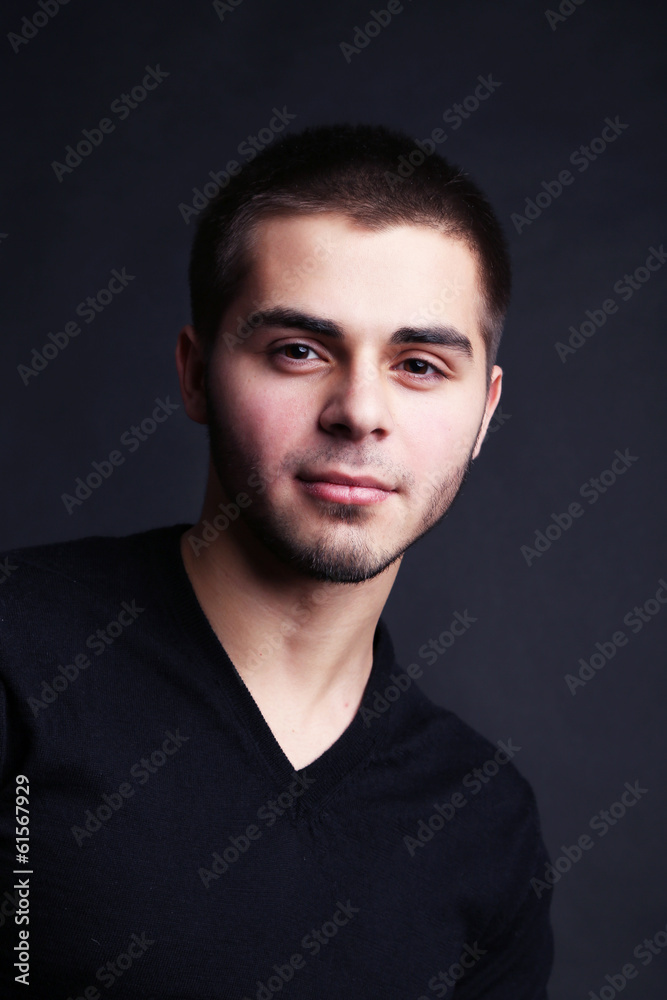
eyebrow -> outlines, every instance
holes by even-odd
[[[277,307],[273,309],[253,313],[249,320],[250,325],[254,328],[270,326],[301,330],[316,334],[328,336],[336,340],[342,341],[346,338],[343,329],[334,321],[313,316],[297,310]],[[473,358],[473,348],[470,339],[455,327],[440,324],[421,328],[409,326],[399,328],[389,337],[389,344],[396,346],[413,343],[444,346],[460,352],[468,358]]]

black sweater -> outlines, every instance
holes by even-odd
[[[88,1000],[267,1000],[279,994],[294,1000],[432,1000],[436,997],[543,1000],[552,957],[547,894],[533,889],[530,878],[544,878],[546,859],[532,790],[513,765],[516,744],[508,737],[492,745],[450,712],[433,704],[415,683],[416,667],[399,668],[382,618],[375,633],[373,666],[360,709],[341,737],[313,763],[295,772],[207,621],[183,567],[178,541],[187,524],[117,538],[98,538],[21,550],[4,558],[0,600],[0,997]]]

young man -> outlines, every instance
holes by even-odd
[[[396,168],[415,151],[409,138],[373,126],[310,129],[263,152],[212,201],[198,228],[190,269],[193,322],[179,333],[176,361],[188,416],[209,428],[211,459],[201,520],[120,539],[98,538],[11,553],[16,569],[3,588],[4,803],[21,790],[22,809],[30,809],[29,840],[16,841],[13,814],[2,819],[3,949],[28,966],[32,996],[97,998],[113,988],[123,998],[215,998],[328,997],[543,999],[552,958],[547,898],[530,887],[546,864],[533,793],[512,765],[512,741],[492,745],[419,691],[417,666],[398,666],[381,614],[406,549],[445,516],[477,454],[500,396],[502,371],[494,364],[511,281],[505,242],[489,205],[467,178],[433,154],[403,182]],[[5,959],[0,984],[10,991],[24,968]]]

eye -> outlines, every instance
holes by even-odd
[[[312,360],[319,357],[313,348],[308,345],[298,342],[291,342],[293,343],[282,344],[270,352],[272,356],[279,356],[291,361]],[[310,352],[312,357],[307,356]]]
[[[412,370],[408,370],[408,374],[420,376],[421,380],[430,379],[448,378],[449,376],[442,370],[430,362],[418,357],[410,357],[399,363],[402,365],[412,366]],[[427,369],[431,369],[430,373]]]

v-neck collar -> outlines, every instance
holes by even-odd
[[[297,771],[282,749],[245,684],[214,631],[197,598],[184,565],[180,548],[180,537],[191,525],[179,524],[165,529],[156,529],[167,533],[158,540],[157,560],[162,563],[163,580],[168,586],[172,611],[182,630],[182,637],[191,645],[193,658],[210,669],[212,682],[233,711],[239,724],[252,741],[258,756],[280,788],[286,788],[299,774],[307,786],[298,800],[300,812],[319,806],[352,772],[366,764],[374,750],[388,740],[405,706],[392,704],[381,718],[373,708],[373,700],[391,684],[390,674],[397,668],[393,645],[385,623],[379,618],[373,638],[373,663],[358,712],[338,739],[315,760]]]

